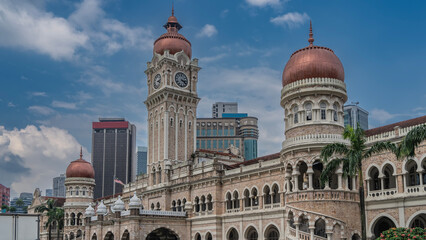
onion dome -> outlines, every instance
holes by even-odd
[[[81,148],[80,154],[80,158],[76,160],[71,162],[67,168],[66,173],[66,177],[69,178],[74,178],[72,177],[79,178],[94,178],[95,173],[94,170],[93,166],[88,162],[83,159],[82,160],[83,153],[82,155],[82,150]]]
[[[96,212],[96,214],[101,215],[106,215],[107,213],[107,209],[103,202],[103,200],[101,200],[101,202],[98,206]]]
[[[174,10],[172,7],[172,15],[168,19],[167,23],[163,27],[167,29],[167,32],[161,35],[154,43],[154,53],[163,54],[165,50],[169,50],[169,54],[174,54],[183,51],[191,60],[192,51],[191,47],[191,43],[182,35],[178,31],[183,27],[179,23],[174,15]]]
[[[129,205],[129,209],[137,209],[141,207],[141,201],[137,196],[135,191],[133,196],[130,200]]]
[[[87,217],[91,217],[95,215],[95,212],[93,208],[91,202],[88,207],[89,208],[86,208],[85,212],[85,216]]]
[[[342,64],[338,58],[331,49],[313,45],[314,40],[312,30],[312,22],[310,25],[310,30],[308,42],[309,42],[309,46],[298,50],[292,54],[284,69],[282,79],[282,84],[283,86],[299,80],[310,78],[332,78],[344,81],[344,69]]]
[[[126,210],[125,209],[124,202],[122,200],[120,195],[119,195],[117,200],[114,203],[113,208],[114,212],[120,211],[119,212]]]

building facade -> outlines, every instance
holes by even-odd
[[[236,102],[217,102],[212,105],[212,118],[222,118],[224,113],[238,113],[238,103]]]
[[[147,173],[147,147],[143,147],[139,146],[138,148],[137,155],[137,175],[138,175],[142,174]]]
[[[368,130],[369,127],[368,122],[368,117],[369,113],[365,110],[360,107],[356,104],[347,104],[349,105],[344,105],[344,126],[349,125],[353,127],[355,130],[357,127],[358,122],[360,126],[363,130]]]
[[[9,206],[10,202],[10,188],[7,187],[1,184],[0,185],[0,195],[1,199],[0,197],[1,203],[0,201],[0,206],[7,205],[5,206]]]
[[[112,195],[118,192],[122,192],[122,185],[114,183],[115,178],[125,183],[129,183],[136,175],[136,150],[135,145],[136,129],[135,125],[131,124],[123,118],[100,118],[98,122],[93,122],[92,125],[93,130],[92,135],[92,163],[95,170],[95,177],[96,185],[94,195],[97,198]]]
[[[65,196],[65,174],[60,174],[60,176],[53,178],[53,196],[56,197],[60,197],[64,198]]]
[[[281,105],[284,110],[285,139],[279,152],[247,161],[243,161],[236,155],[205,150],[196,151],[196,134],[193,128],[198,122],[196,118],[198,73],[199,69],[197,60],[191,58],[191,43],[179,31],[182,27],[172,12],[166,24],[167,33],[160,36],[154,43],[154,55],[146,71],[148,82],[148,97],[145,103],[148,110],[148,174],[138,176],[135,181],[127,184],[119,195],[94,200],[90,193],[94,183],[92,166],[83,160],[73,161],[68,168],[66,181],[67,195],[65,204],[66,214],[74,213],[73,221],[66,221],[65,239],[90,239],[155,240],[160,239],[179,240],[236,240],[240,239],[261,240],[302,240],[360,239],[361,234],[358,185],[360,181],[366,183],[367,231],[368,239],[375,239],[380,231],[393,227],[426,227],[426,142],[420,144],[414,157],[399,161],[389,152],[375,154],[363,162],[364,179],[344,176],[341,166],[331,175],[329,181],[322,185],[319,178],[325,166],[320,159],[321,148],[331,143],[349,144],[342,136],[344,127],[343,106],[347,99],[343,65],[331,49],[315,45],[311,28],[309,36],[309,45],[293,53],[285,66],[282,79]],[[383,141],[399,142],[414,127],[426,124],[426,116],[373,129],[367,130],[367,144]],[[83,212],[84,222],[76,225],[76,217]],[[96,210],[90,205],[93,201],[97,202]],[[80,190],[79,194],[75,192],[77,186]]]
[[[20,194],[19,198],[17,197],[13,198],[10,202],[10,206],[15,208],[16,209],[15,213],[27,213],[27,209],[31,204],[33,200],[33,194],[31,193],[24,192]],[[19,203],[19,200],[22,200],[22,203]]]
[[[45,196],[49,197],[53,197],[53,189],[46,189],[45,192]]]
[[[197,133],[196,148],[222,152],[232,152],[235,154],[243,156],[247,160],[257,158],[257,143],[259,134],[258,129],[258,119],[255,117],[248,117],[247,114],[237,113],[230,113],[224,118],[197,118]]]

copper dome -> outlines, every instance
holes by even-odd
[[[191,43],[182,35],[178,32],[182,27],[178,22],[176,17],[174,16],[174,12],[172,9],[172,15],[168,18],[168,22],[164,26],[167,30],[167,32],[161,35],[154,43],[154,53],[163,54],[165,50],[169,50],[169,54],[175,54],[183,50],[186,55],[191,59],[192,54]]]
[[[283,86],[299,80],[310,78],[332,78],[344,81],[344,69],[342,64],[338,58],[331,49],[313,45],[312,24],[310,30],[309,46],[297,51],[292,54],[283,71],[282,82]]]
[[[93,166],[88,162],[83,159],[82,158],[82,151],[80,154],[80,159],[71,162],[67,168],[66,173],[66,178],[74,178],[72,177],[81,178],[94,178],[95,175]]]

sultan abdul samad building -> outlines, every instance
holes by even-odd
[[[309,45],[293,53],[285,66],[282,78],[281,105],[284,110],[285,136],[280,152],[244,162],[242,158],[235,155],[204,150],[196,151],[196,116],[199,99],[197,92],[199,66],[197,59],[191,57],[191,44],[179,31],[182,27],[172,13],[164,27],[168,30],[155,41],[152,61],[148,62],[146,72],[149,93],[145,103],[148,110],[148,174],[139,176],[136,181],[126,185],[122,194],[103,199],[93,199],[94,177],[93,167],[81,157],[69,165],[66,172],[66,190],[64,239],[109,240],[113,239],[132,240],[229,240],[246,239],[273,240],[302,239],[306,240],[345,239],[359,239],[361,229],[359,211],[358,178],[343,178],[341,168],[336,171],[325,186],[321,186],[319,177],[324,167],[319,158],[321,149],[327,144],[335,142],[347,143],[342,137],[343,128],[343,106],[347,98],[347,94],[342,63],[331,49],[314,45],[312,30],[309,35]],[[424,143],[418,148],[416,157],[399,161],[390,152],[374,155],[363,163],[366,188],[366,200],[367,236],[372,238],[390,227],[426,227],[426,147]],[[414,127],[426,123],[426,116],[366,131],[368,144],[386,140],[398,142]],[[46,230],[42,231],[42,238],[47,239]]]

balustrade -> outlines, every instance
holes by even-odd
[[[286,202],[304,201],[327,200],[353,201],[358,201],[358,193],[352,191],[336,190],[302,190],[304,191],[296,192],[287,192],[286,195]]]

